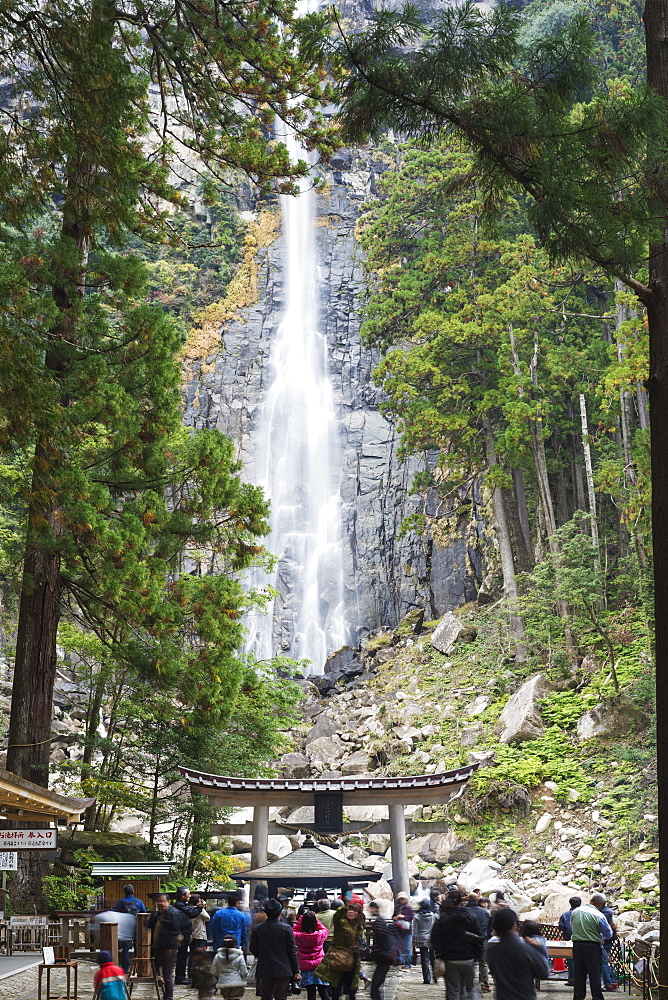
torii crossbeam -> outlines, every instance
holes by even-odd
[[[209,775],[180,766],[179,771],[187,780],[192,791],[206,796],[214,806],[253,807],[251,869],[258,869],[266,865],[269,810],[270,806],[314,806],[316,811],[315,830],[326,833],[343,832],[342,811],[344,806],[381,804],[388,806],[394,892],[409,891],[409,880],[404,809],[406,805],[443,804],[461,791],[479,765],[475,763],[450,771],[414,776],[386,777],[361,776],[321,779],[249,778]]]

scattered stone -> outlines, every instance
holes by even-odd
[[[591,845],[585,844],[579,849],[577,856],[580,859],[587,859],[591,857],[594,849]]]
[[[467,763],[478,763],[479,767],[481,768],[493,765],[496,758],[496,752],[491,750],[489,751],[470,751],[467,755]],[[433,752],[436,748],[432,747]]]
[[[545,832],[549,828],[553,821],[553,817],[550,813],[546,812],[541,815],[536,824],[535,829],[535,833],[540,834]]]
[[[481,694],[466,709],[466,714],[470,716],[476,716],[482,714],[489,706],[491,702],[490,698]]]
[[[441,620],[430,638],[430,642],[439,652],[446,654],[451,651],[457,641],[472,641],[477,636],[477,630],[462,623],[458,617],[451,612],[447,612]]]
[[[573,854],[568,848],[563,848],[555,852],[555,856],[563,865],[573,860]]]
[[[537,702],[549,693],[550,687],[543,674],[537,673],[528,679],[511,697],[504,708],[499,721],[504,728],[500,736],[501,743],[517,743],[538,738],[544,731],[544,726]]]
[[[478,725],[475,725],[462,730],[460,734],[460,744],[465,747],[474,746],[480,738],[482,734],[482,726]]]

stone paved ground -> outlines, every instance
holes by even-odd
[[[383,1000],[444,1000],[444,987],[442,983],[429,985],[423,984],[421,970],[413,968],[409,973],[393,969],[387,977]],[[0,981],[0,1000],[37,1000],[37,969],[33,968]],[[572,1000],[572,989],[568,987],[563,979],[553,979],[541,985],[539,1000]],[[93,994],[92,983],[97,966],[86,960],[79,960],[79,1000],[91,1000]],[[155,1000],[155,993],[148,985],[140,985],[133,990],[133,1000]],[[196,1000],[196,993],[188,987],[175,987],[175,1000]],[[254,1000],[254,990],[248,988],[244,1000]],[[358,1000],[368,998],[368,989],[358,992]],[[366,975],[370,977],[374,966],[365,966]],[[306,1000],[304,991],[294,1000]],[[620,990],[615,995],[620,997],[629,995]],[[489,997],[494,1000],[493,992]]]

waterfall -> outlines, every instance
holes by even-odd
[[[340,496],[341,450],[329,370],[327,338],[319,331],[319,273],[315,241],[315,194],[311,177],[301,180],[299,196],[281,196],[282,225],[285,253],[283,276],[283,309],[270,352],[266,387],[255,436],[255,479],[271,502],[271,530],[266,545],[279,560],[272,579],[255,571],[250,584],[257,589],[271,585],[279,592],[266,614],[253,613],[248,616],[247,648],[262,660],[281,654],[311,661],[313,673],[321,673],[327,655],[348,641],[348,631],[341,617],[343,604],[343,571],[341,553]],[[281,134],[293,161],[307,156],[292,132]],[[302,3],[301,14],[315,5]]]

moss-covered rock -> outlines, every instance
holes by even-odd
[[[393,635],[394,641],[400,641],[405,638],[418,634],[421,632],[425,612],[423,608],[415,608],[405,616],[394,631]]]
[[[364,653],[368,656],[372,656],[381,649],[392,644],[392,634],[388,633],[382,633],[370,639],[364,646]]]
[[[80,849],[90,849],[95,851],[106,861],[142,862],[161,859],[160,852],[141,837],[126,834],[79,830],[71,830],[61,835],[61,861],[66,864],[74,864],[74,852]]]

